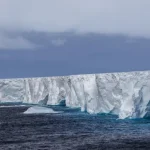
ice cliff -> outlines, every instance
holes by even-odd
[[[80,75],[65,76],[55,77],[31,78],[9,79],[0,79],[0,102],[18,102],[40,104],[50,104],[54,105],[59,104],[62,100],[66,100],[66,106],[71,107],[80,107],[82,111],[86,111],[90,113],[110,113],[117,114],[121,118],[141,118],[149,115],[150,109],[150,71],[143,71],[139,72],[115,73],[96,74]]]

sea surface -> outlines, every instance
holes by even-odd
[[[136,119],[132,120],[128,119],[122,120],[118,120],[116,115],[105,114],[89,115],[91,114],[81,112],[80,109],[72,109],[62,106],[51,106],[54,110],[59,111],[63,111],[63,113],[57,114],[34,114],[26,115],[22,113],[31,106],[0,106],[0,150],[49,150],[84,150],[119,149],[150,149],[150,119]]]

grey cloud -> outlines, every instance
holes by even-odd
[[[37,44],[44,46],[39,48],[35,51],[29,50],[25,51],[13,50],[0,50],[0,67],[1,69],[0,78],[13,77],[23,77],[46,76],[71,75],[72,74],[99,73],[104,72],[133,71],[138,70],[146,70],[150,69],[149,63],[150,49],[150,39],[140,38],[135,38],[126,36],[122,36],[118,35],[113,36],[97,34],[86,34],[80,35],[68,33],[56,33],[54,34],[30,32],[28,33],[23,33],[21,36],[31,42]],[[56,46],[51,44],[51,40],[55,39],[66,39],[67,42],[62,46]],[[18,37],[19,33],[15,35],[11,35],[11,37]]]
[[[150,10],[149,8],[150,4],[150,0],[123,0],[125,1],[117,0],[66,0],[12,0],[0,0],[0,28],[4,30],[16,30],[27,31],[31,30],[48,32],[62,32],[70,30],[75,30],[76,32],[83,33],[92,32],[96,33],[119,34],[125,34],[135,36],[139,36],[150,37],[150,23],[149,18]]]
[[[36,46],[36,45],[32,43],[26,39],[21,36],[16,36],[18,37],[14,36],[10,36],[6,34],[2,33],[0,33],[0,49],[7,50],[7,49],[10,50],[24,49],[28,50],[26,49],[30,49],[34,50]]]
[[[56,46],[61,46],[65,44],[66,42],[66,40],[64,39],[58,39],[60,38],[53,40],[52,39],[51,43]]]

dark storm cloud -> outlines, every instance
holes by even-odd
[[[149,65],[149,61],[150,51],[149,53],[150,45],[150,40],[142,38],[133,38],[125,36],[113,35],[113,36],[97,34],[90,34],[78,35],[71,33],[58,33],[54,34],[40,33],[26,33],[22,34],[23,38],[24,38],[36,44],[42,45],[42,47],[38,47],[35,51],[29,50],[4,50],[6,49],[0,51],[0,70],[1,68],[0,76],[1,78],[16,77],[23,77],[46,76],[71,75],[72,74],[97,73],[108,72],[125,71],[146,70],[150,69]],[[50,41],[53,39],[65,39],[66,41],[63,45],[59,46],[53,45]]]

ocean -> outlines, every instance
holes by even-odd
[[[119,149],[150,149],[150,119],[128,119],[120,120],[117,116],[109,114],[98,114],[92,115],[85,112],[81,112],[80,109],[74,109],[68,108],[64,106],[48,106],[52,108],[57,111],[63,111],[63,113],[53,114],[22,114],[31,106],[4,106],[0,106],[0,150],[63,150],[84,150]]]

